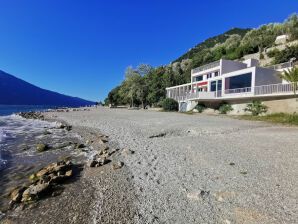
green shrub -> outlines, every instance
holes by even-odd
[[[286,62],[293,58],[297,58],[298,52],[298,45],[293,46],[287,47],[284,50],[280,51],[275,54],[275,58],[274,63],[277,64],[281,63]]]
[[[194,109],[198,110],[199,113],[202,113],[206,108],[204,104],[200,104],[196,105],[196,107]]]
[[[165,99],[162,103],[162,108],[166,111],[178,111],[179,106],[177,101],[173,99],[169,98]]]
[[[279,52],[280,51],[276,48],[272,50],[268,52],[267,51],[267,56],[271,58],[275,57]]]
[[[249,111],[254,116],[258,116],[259,114],[267,112],[268,107],[261,102],[259,101],[254,101],[251,103],[246,105],[248,106],[245,109],[245,111]]]
[[[260,59],[264,59],[264,54],[262,53],[260,53]]]
[[[230,104],[223,103],[225,104],[222,104],[219,108],[220,115],[221,114],[226,114],[234,109],[233,108]]]

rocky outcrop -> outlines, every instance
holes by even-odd
[[[56,185],[62,183],[73,175],[72,165],[71,161],[59,161],[59,162],[51,164],[39,170],[36,174],[32,174],[29,178],[31,180],[31,184],[28,186],[20,186],[14,189],[10,194],[12,202],[15,203],[34,201],[41,199],[45,196],[50,195],[54,190]]]

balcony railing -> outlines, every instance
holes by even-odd
[[[217,61],[213,62],[209,64],[204,65],[197,68],[191,70],[191,74],[193,74],[206,70],[216,67],[220,65],[220,61]]]
[[[284,68],[289,68],[293,67],[293,62],[291,61],[283,63],[282,63],[266,67],[267,68],[275,70],[286,69]]]
[[[188,91],[183,93],[180,92],[179,95],[172,95],[168,98],[172,98],[177,101],[198,100],[203,99],[201,100],[215,99],[222,98],[220,99],[228,98],[232,98],[251,97],[256,96],[281,95],[285,94],[286,95],[292,95],[295,87],[297,90],[297,85],[294,84],[296,83],[290,83],[284,84],[280,83],[280,84],[265,85],[261,86],[257,86],[253,88],[249,87],[236,89],[230,89],[224,90],[224,95],[222,95],[222,91],[206,92],[194,92],[192,93]]]

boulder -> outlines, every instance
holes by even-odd
[[[24,202],[28,201],[37,200],[48,192],[50,186],[49,183],[40,183],[42,184],[32,185],[24,191],[22,195],[22,200],[20,201]]]
[[[37,152],[42,152],[47,150],[48,148],[49,147],[45,144],[41,143],[39,144],[38,144],[36,148]]]
[[[12,201],[16,202],[20,202],[21,201],[23,192],[26,190],[26,187],[22,187],[15,189],[11,192],[10,196],[11,196]]]

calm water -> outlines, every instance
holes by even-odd
[[[53,106],[39,105],[0,105],[0,116],[4,116],[13,114],[14,113],[22,112],[35,111],[43,111],[48,109],[52,109],[57,108]]]

